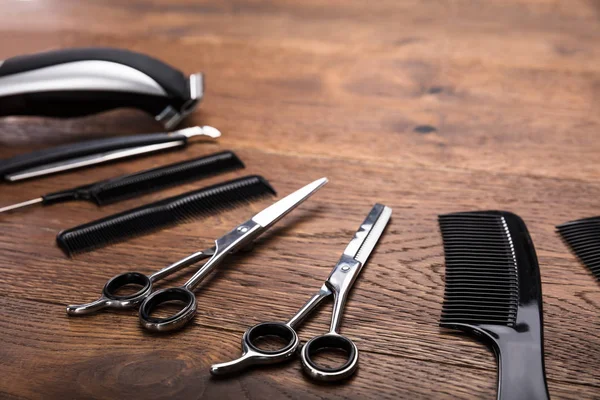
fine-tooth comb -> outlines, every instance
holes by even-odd
[[[525,223],[517,215],[503,211],[483,211],[446,214],[438,217],[443,240],[446,266],[445,291],[440,326],[464,331],[491,345],[498,359],[498,400],[532,400],[549,398],[544,369],[542,301],[540,273],[536,253]]]
[[[35,199],[4,207],[0,207],[0,213],[36,204],[48,205],[63,202],[81,200],[93,202],[99,206],[127,199],[206,177],[245,167],[240,159],[231,151],[225,151],[219,153],[143,171],[106,180],[78,187],[47,194]]]
[[[560,235],[581,261],[587,266],[599,282],[600,280],[600,217],[591,217],[561,224],[556,227]]]
[[[121,241],[128,238],[141,235],[207,215],[211,213],[223,211],[252,201],[268,195],[276,195],[275,189],[262,177],[254,175],[244,177],[165,199],[90,222],[70,229],[64,230],[57,235],[57,244],[68,255],[90,250]]]

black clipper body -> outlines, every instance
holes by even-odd
[[[203,97],[204,85],[202,73],[197,73],[186,77],[182,72],[161,61],[146,55],[122,49],[106,48],[74,48],[13,57],[0,62],[0,116],[25,115],[65,118],[83,116],[123,107],[140,109],[150,114],[167,129],[171,129],[195,109]]]

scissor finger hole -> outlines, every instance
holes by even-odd
[[[275,322],[273,323],[265,323],[259,324],[251,328],[247,334],[247,340],[249,347],[261,353],[270,354],[274,354],[286,351],[293,347],[297,339],[295,332],[285,324]]]
[[[184,309],[185,309],[188,303],[183,301],[177,300],[169,300],[171,301],[166,301],[157,305],[151,310],[149,314],[150,318],[155,319],[165,319],[175,315],[179,313]]]
[[[155,292],[144,301],[140,307],[140,317],[145,327],[151,330],[161,331],[175,329],[180,327],[193,317],[196,311],[196,302],[194,294],[189,290],[182,288],[172,288]]]
[[[263,351],[273,352],[274,351],[278,351],[283,348],[287,347],[289,341],[276,335],[264,335],[266,336],[261,336],[257,338],[253,341],[253,345]]]
[[[107,282],[103,291],[106,298],[120,300],[127,300],[135,298],[150,290],[152,284],[149,278],[145,275],[135,272],[128,272],[116,276]]]
[[[342,336],[336,335],[325,335],[314,338],[305,344],[306,348],[305,352],[306,358],[306,362],[312,367],[318,370],[326,372],[337,372],[345,370],[355,362],[356,354],[356,350],[354,344],[348,339]]]

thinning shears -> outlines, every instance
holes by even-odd
[[[301,309],[287,322],[267,322],[258,324],[248,329],[242,337],[242,347],[243,355],[237,359],[229,362],[213,365],[210,370],[213,375],[224,375],[240,371],[254,364],[271,364],[281,362],[292,357],[301,345],[296,330],[310,313],[326,299],[332,296],[334,302],[330,329],[328,333],[313,338],[304,345],[300,352],[301,361],[304,371],[314,380],[329,381],[339,380],[352,376],[358,365],[358,349],[352,341],[339,333],[345,304],[351,288],[383,232],[391,216],[392,208],[376,203],[350,242],[328,278],[317,293],[311,297]],[[346,354],[347,360],[343,365],[333,368],[326,368],[315,362],[312,356],[324,350],[340,350]],[[256,344],[259,338],[273,336],[283,339],[287,344],[274,351],[263,350]]]
[[[195,316],[197,305],[194,290],[201,281],[230,254],[246,247],[274,224],[307,199],[328,182],[327,178],[321,178],[307,185],[273,204],[215,241],[215,245],[208,249],[197,252],[162,269],[149,276],[136,272],[126,272],[112,278],[104,285],[102,296],[97,300],[87,304],[67,306],[67,314],[72,315],[85,315],[106,308],[130,308],[140,305],[139,314],[141,325],[145,328],[152,331],[168,331],[181,328]],[[183,286],[152,291],[155,282],[185,267],[196,263],[206,258],[210,258]],[[174,301],[183,303],[184,307],[174,315],[164,318],[152,317],[152,313],[159,305]],[[118,291],[127,285],[138,285],[142,288],[135,293],[128,295],[118,295]]]

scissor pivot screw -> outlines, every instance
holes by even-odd
[[[346,265],[345,265],[341,267],[342,271],[348,271],[350,268],[350,266]]]
[[[242,233],[244,233],[248,231],[248,227],[244,226],[241,226],[237,228],[238,231]]]

